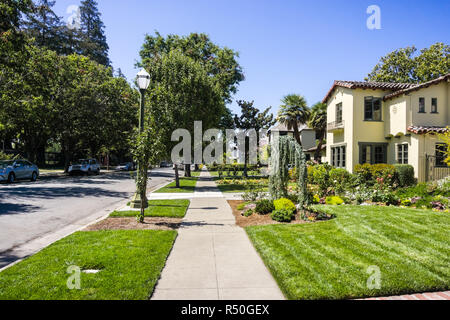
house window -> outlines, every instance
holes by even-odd
[[[339,168],[345,168],[346,166],[346,146],[339,146],[337,147],[332,147],[331,149],[331,153],[332,157],[331,158],[332,166]]]
[[[382,119],[382,102],[381,98],[371,97],[365,97],[364,108],[364,120],[367,121],[381,121]]]
[[[408,144],[398,144],[397,147],[397,162],[400,164],[408,164],[408,148],[409,148]]]
[[[447,167],[447,165],[445,162],[446,156],[445,154],[447,150],[447,145],[443,143],[437,143],[435,149],[435,157],[436,161],[435,166],[438,167]]]
[[[336,105],[336,123],[342,123],[342,103],[340,103]]]
[[[419,113],[425,113],[425,99],[424,97],[420,97],[419,100]]]
[[[438,107],[437,98],[432,98],[431,103],[431,113],[438,113]]]
[[[387,144],[369,144],[363,143],[365,144],[360,144],[360,164],[368,163],[370,164],[387,163]]]

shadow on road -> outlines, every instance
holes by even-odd
[[[4,252],[0,252],[0,268],[6,267],[8,265],[20,259],[26,258],[24,256],[20,257],[10,253],[12,252],[10,251],[6,251]]]
[[[108,190],[96,187],[79,187],[75,186],[71,187],[44,187],[40,184],[35,187],[18,187],[11,189],[0,189],[0,199],[7,199],[11,196],[16,197],[23,197],[29,199],[52,199],[64,197],[65,198],[71,197],[76,198],[82,198],[87,196],[100,197],[126,197],[130,194],[126,192],[121,192]]]
[[[4,203],[0,203],[0,216],[18,214],[24,214],[32,212],[39,209],[39,207],[37,206],[24,204]]]

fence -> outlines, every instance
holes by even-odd
[[[426,155],[425,158],[425,172],[424,176],[426,182],[433,181],[437,181],[445,178],[449,176],[450,176],[450,167],[442,163],[441,159],[437,159],[436,156],[432,155]]]

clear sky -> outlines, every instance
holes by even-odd
[[[450,43],[450,0],[398,0],[361,0],[319,1],[281,0],[277,1],[255,0],[190,0],[97,0],[105,24],[111,59],[115,68],[120,68],[130,81],[138,71],[134,68],[146,33],[153,33],[156,29],[163,35],[171,33],[185,35],[195,31],[209,34],[212,40],[222,46],[230,47],[240,53],[239,62],[244,69],[246,80],[241,83],[235,99],[254,100],[256,106],[261,109],[272,105],[272,112],[277,112],[282,96],[291,93],[304,94],[310,106],[322,99],[335,80],[363,80],[382,56],[398,48],[415,45],[419,50],[436,42]],[[381,10],[381,30],[369,30],[365,24],[369,15],[366,11],[369,5],[378,5]],[[79,4],[79,0],[56,0],[55,12],[66,19],[70,15],[65,12],[69,6]],[[237,106],[234,102],[230,108],[237,113]]]

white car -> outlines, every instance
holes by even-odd
[[[118,167],[117,165],[116,170],[121,171],[131,171],[135,170],[135,167],[133,163],[132,162],[128,162],[126,163],[121,163]]]
[[[80,174],[100,174],[100,166],[95,159],[82,159],[78,161],[78,162],[71,165],[70,166],[68,170],[69,175]]]

